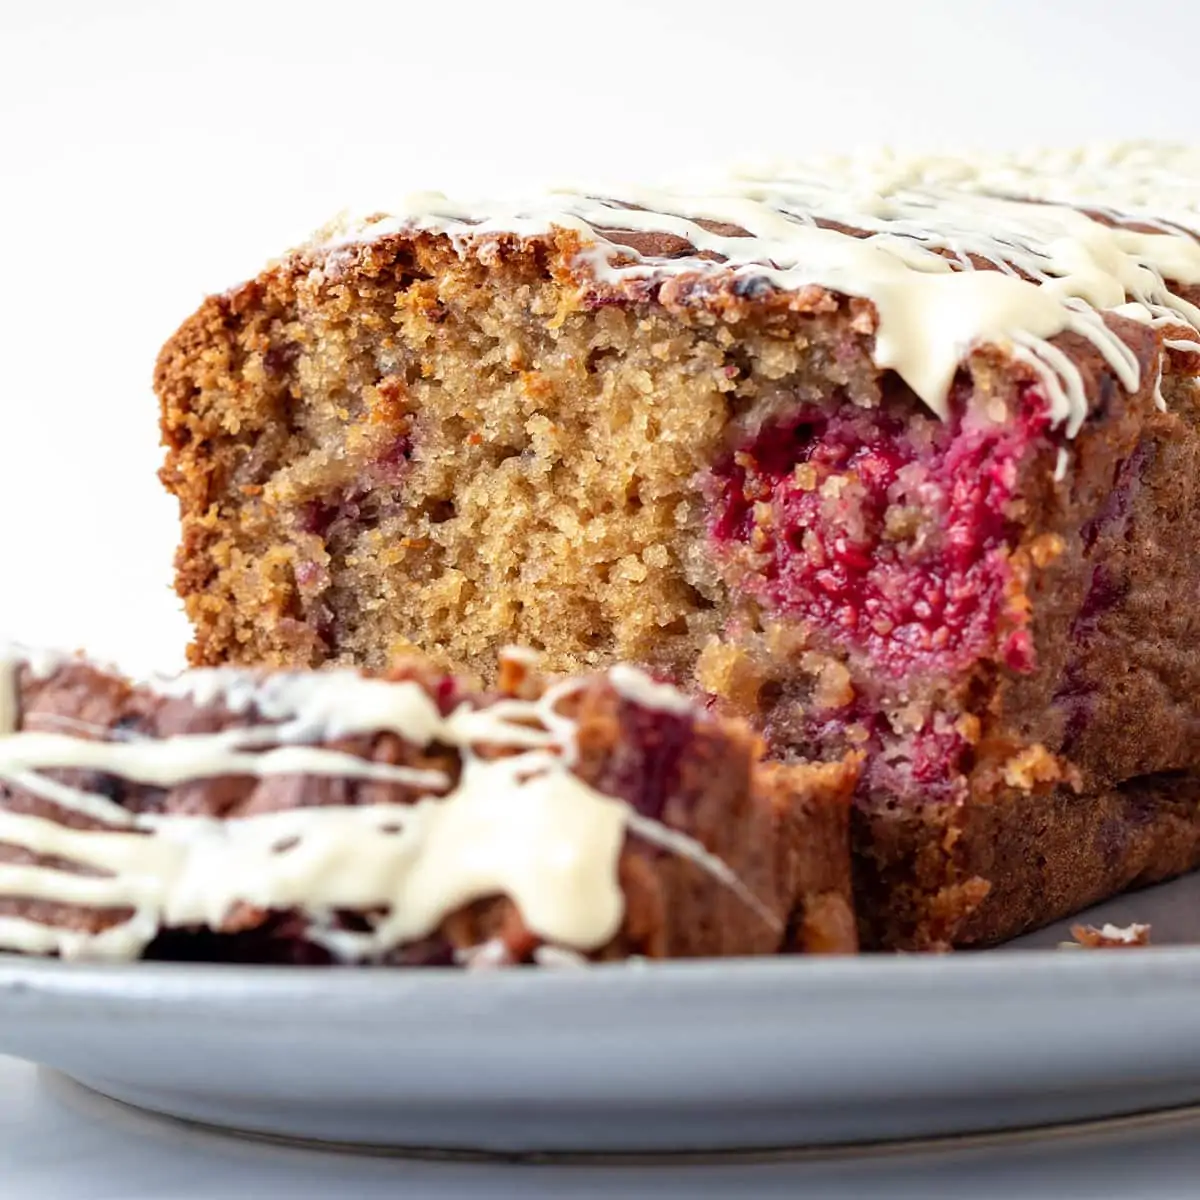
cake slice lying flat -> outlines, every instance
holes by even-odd
[[[415,663],[378,678],[350,671],[282,673],[211,670],[139,685],[78,659],[10,652],[0,662],[0,949],[77,957],[492,966],[533,961],[853,951],[856,936],[850,901],[848,814],[856,764],[763,765],[754,735],[695,709],[681,694],[628,667],[545,685],[508,659],[500,689],[483,695]]]
[[[450,668],[486,671],[501,643],[535,646],[554,671],[638,661],[758,727],[779,759],[865,757],[853,818],[857,903],[867,944],[912,949],[993,942],[1200,861],[1200,666],[1193,599],[1200,590],[1197,394],[1200,246],[1187,231],[1063,206],[995,198],[976,185],[875,181],[851,174],[734,181],[711,194],[636,192],[617,200],[564,192],[508,206],[419,197],[396,213],[338,224],[243,286],[207,301],[164,348],[156,374],[168,459],[162,476],[182,505],[178,585],[195,626],[195,663],[354,664],[378,669],[413,644]]]

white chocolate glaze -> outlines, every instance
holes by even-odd
[[[848,159],[824,168],[781,168],[724,179],[707,191],[624,189],[619,202],[583,191],[558,191],[518,202],[457,202],[435,192],[410,197],[391,214],[343,220],[320,235],[308,250],[335,257],[345,247],[399,232],[424,231],[447,235],[461,254],[491,235],[544,236],[558,229],[576,232],[584,245],[575,265],[582,275],[602,283],[690,275],[713,280],[759,280],[788,291],[812,285],[873,302],[877,314],[874,361],[897,372],[935,413],[947,415],[950,384],[973,347],[996,343],[1032,367],[1043,386],[1053,419],[1072,437],[1086,416],[1087,398],[1079,371],[1049,340],[1067,331],[1088,339],[1129,391],[1140,385],[1138,360],[1107,314],[1154,326],[1190,346],[1200,312],[1174,285],[1200,283],[1200,242],[1183,228],[1161,220],[1148,229],[1101,222],[1067,201],[1042,203],[1034,188],[1005,187],[1006,175],[967,168],[953,160]],[[695,251],[675,258],[644,256],[621,242],[617,231],[668,233],[684,239]],[[828,224],[861,231],[856,237]]]
[[[534,961],[540,966],[558,968],[577,968],[589,966],[588,960],[576,952],[560,947],[548,945],[541,945],[534,950]]]
[[[616,664],[608,670],[609,681],[618,694],[641,707],[676,714],[686,714],[694,710],[691,702],[677,689],[667,684],[659,683],[642,671],[625,664]]]
[[[539,652],[529,647],[518,645],[508,645],[500,648],[498,652],[498,659],[502,662],[507,661],[528,668],[535,668],[541,660],[541,656]]]
[[[887,151],[825,161],[821,166],[840,174],[846,172],[887,177],[895,187],[934,184],[1074,206],[1085,206],[1123,224],[1138,223],[1171,235],[1183,230],[1200,234],[1200,147],[1168,143],[1132,141],[1054,149],[1033,149],[1017,153],[962,156],[901,154]],[[1168,278],[1177,278],[1168,268],[1163,270]]]
[[[217,929],[239,905],[307,913],[312,939],[344,958],[372,956],[432,934],[448,914],[477,899],[502,894],[513,900],[530,930],[549,942],[588,951],[611,939],[621,924],[624,903],[616,866],[627,831],[692,860],[772,923],[779,923],[725,864],[693,839],[637,814],[627,804],[592,789],[573,774],[575,725],[557,709],[580,682],[557,684],[536,701],[505,700],[477,710],[462,704],[445,718],[418,684],[367,679],[351,671],[265,674],[241,671],[197,671],[156,685],[163,694],[217,705],[264,722],[218,732],[107,741],[29,730],[15,733],[18,656],[0,657],[0,697],[9,696],[7,736],[0,733],[0,783],[17,786],[105,826],[78,830],[41,817],[0,810],[0,842],[88,869],[87,875],[40,865],[0,863],[0,894],[132,913],[99,934],[86,934],[20,918],[0,917],[0,947],[28,952],[108,958],[136,958],[161,928],[202,925]],[[231,819],[134,814],[111,800],[50,778],[44,772],[70,769],[99,772],[160,789],[222,776],[312,775],[379,780],[417,789],[416,803],[291,809]],[[416,746],[442,744],[458,748],[463,766],[456,784],[442,772],[387,765],[304,742],[391,730]],[[664,709],[679,703],[678,694],[626,667],[613,683],[631,698]],[[330,915],[337,909],[382,913],[368,934],[338,930]]]
[[[492,938],[474,946],[455,952],[454,957],[457,964],[472,970],[490,970],[512,964],[512,954],[507,944],[501,938]]]
[[[1119,927],[1107,922],[1098,931],[1100,936],[1106,940],[1131,945],[1139,943],[1149,931],[1150,925],[1134,923],[1124,927]]]

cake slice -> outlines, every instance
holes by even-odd
[[[71,957],[489,966],[615,959],[853,951],[855,931],[850,899],[848,811],[856,764],[763,765],[755,735],[698,710],[680,693],[629,667],[547,683],[509,656],[496,689],[482,693],[413,661],[380,678],[345,669],[294,673],[205,670],[138,685],[78,658],[10,651],[0,658],[0,950]]]
[[[852,819],[858,912],[866,945],[910,949],[991,943],[1199,862],[1200,676],[1192,602],[1200,587],[1196,332],[1200,247],[1192,235],[1063,205],[998,198],[975,186],[794,172],[728,182],[710,194],[634,191],[619,199],[564,192],[510,205],[418,197],[395,213],[338,223],[246,284],[208,300],[163,349],[156,378],[168,455],[162,478],[179,499],[183,524],[177,583],[195,627],[193,662],[383,667],[414,645],[448,668],[486,672],[502,643],[533,646],[555,672],[635,661],[759,728],[779,760],[864,758]]]

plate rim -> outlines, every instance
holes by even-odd
[[[343,968],[215,963],[95,963],[0,954],[0,1004],[46,1000],[61,1013],[78,1006],[92,1016],[99,1000],[153,1015],[189,1010],[203,1019],[222,1019],[228,1003],[238,1005],[241,1020],[282,1017],[281,1008],[329,1004],[339,1008],[351,1001],[363,1002],[362,1019],[394,1003],[423,997],[472,1005],[482,1001],[501,1007],[555,1006],[565,996],[587,991],[589,1000],[624,1000],[632,992],[668,999],[683,994],[706,1004],[726,1004],[741,998],[783,996],[825,1004],[839,1000],[875,1004],[869,985],[887,982],[889,1004],[928,1000],[932,988],[945,1002],[962,992],[977,1001],[990,981],[1002,980],[1009,994],[1016,978],[1027,1000],[1052,991],[1061,1002],[1064,991],[1094,994],[1097,986],[1131,995],[1200,989],[1200,946],[1154,946],[1135,949],[1065,952],[1040,949],[899,956],[876,954],[841,957],[783,956],[602,963],[586,967],[516,968],[472,972],[450,967],[377,967]]]
[[[330,968],[180,963],[88,963],[0,957],[0,1052],[41,1063],[124,1103],[204,1123],[331,1141],[530,1151],[674,1151],[888,1140],[1096,1118],[1200,1102],[1200,947],[1163,946],[1126,954],[1031,951],[985,954],[691,960],[578,968],[508,968],[478,972],[432,968]]]

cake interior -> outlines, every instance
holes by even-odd
[[[413,643],[447,665],[488,674],[498,645],[513,641],[544,653],[546,668],[565,673],[620,659],[647,663],[680,682],[700,685],[749,713],[779,706],[785,687],[812,687],[813,659],[789,680],[762,673],[778,661],[779,623],[813,629],[820,645],[894,680],[962,671],[992,652],[1019,668],[1032,654],[1027,632],[1006,613],[1019,463],[1046,442],[1046,416],[1036,393],[977,402],[964,378],[949,424],[933,415],[895,378],[870,363],[871,322],[849,302],[813,311],[749,307],[739,320],[646,304],[580,307],[533,250],[512,251],[486,267],[426,238],[338,283],[276,274],[230,326],[225,361],[209,361],[177,444],[201,444],[216,459],[204,483],[207,515],[191,529],[182,568],[207,572],[191,601],[199,659],[225,657],[308,665],[328,660],[378,668]]]
[[[972,883],[953,859],[961,806],[1012,792],[1102,790],[1164,767],[1171,753],[1116,762],[1120,723],[1103,678],[1128,619],[1123,600],[1142,559],[1126,551],[1154,514],[1156,445],[1194,443],[1190,422],[1159,413],[1151,430],[1153,338],[1135,329],[1146,385],[1129,395],[1093,363],[1087,368],[1106,431],[1066,440],[1033,376],[986,354],[973,355],[953,384],[946,419],[933,414],[896,375],[873,365],[874,319],[870,304],[826,294],[726,295],[722,304],[583,301],[552,242],[533,238],[462,256],[437,235],[386,238],[300,266],[288,262],[201,309],[164,352],[159,377],[170,456],[163,477],[184,503],[179,582],[196,628],[193,661],[314,665],[330,661],[378,669],[415,646],[444,667],[489,678],[497,648],[514,642],[540,652],[551,673],[630,660],[707,697],[714,708],[753,720],[777,757],[830,759],[865,752],[856,819],[861,886],[897,926],[867,940],[906,941],[931,895]],[[1066,500],[1056,489],[1064,454],[1078,456]],[[1072,775],[1054,756],[1072,750],[1085,775]],[[1087,343],[1064,334],[1061,350],[1087,355]],[[1184,384],[1172,375],[1162,385],[1173,407]]]

